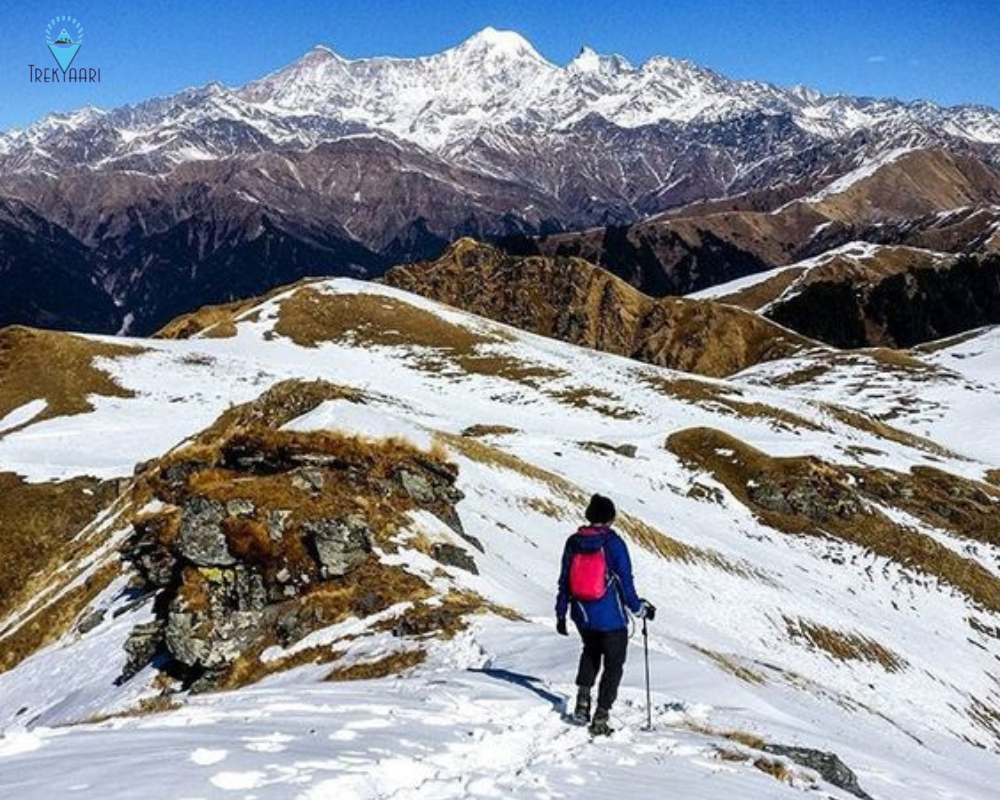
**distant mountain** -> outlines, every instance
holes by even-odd
[[[390,264],[437,256],[456,237],[529,237],[587,228],[630,225],[686,205],[737,197],[764,210],[823,191],[824,187],[906,150],[934,148],[994,174],[1000,161],[1000,111],[980,106],[939,107],[933,104],[823,95],[808,89],[732,80],[686,61],[658,56],[639,66],[585,48],[566,67],[549,63],[520,35],[487,28],[455,47],[428,57],[347,59],[318,46],[287,67],[237,89],[215,84],[113,110],[83,109],[0,135],[0,198],[16,201],[84,246],[90,269],[117,312],[107,330],[153,331],[181,310],[249,294],[298,277],[304,272],[376,277]],[[772,266],[773,260],[741,257],[724,236],[707,244],[720,260],[737,260],[713,281]],[[655,279],[636,284],[655,295],[675,291],[675,283]],[[39,251],[35,268],[48,270],[53,257]],[[38,317],[38,324],[71,325]]]
[[[815,256],[856,241],[909,246],[949,253],[1000,253],[1000,172],[979,158],[940,149],[894,149],[816,191],[791,199],[784,188],[686,206],[627,226],[611,226],[536,238],[518,237],[507,240],[503,246],[515,253],[579,256],[608,269],[650,295],[687,294]]]

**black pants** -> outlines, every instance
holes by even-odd
[[[603,673],[600,680],[597,704],[598,708],[610,710],[617,696],[619,685],[621,681],[628,648],[628,633],[627,628],[613,631],[581,631],[583,646],[576,682],[578,687],[588,689],[592,687],[603,664]]]

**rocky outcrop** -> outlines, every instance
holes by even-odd
[[[398,442],[370,442],[330,433],[300,434],[262,428],[231,433],[214,442],[198,442],[161,462],[142,465],[137,479],[163,504],[163,509],[139,519],[121,553],[135,571],[135,589],[154,596],[155,621],[135,628],[124,646],[129,657],[121,680],[127,680],[152,661],[200,691],[231,683],[234,668],[271,644],[287,645],[315,629],[351,615],[367,616],[402,600],[426,597],[430,590],[422,580],[381,562],[373,549],[393,550],[393,538],[411,510],[425,510],[452,524],[459,519],[454,505],[462,496],[455,486],[455,467]],[[443,556],[465,569],[475,569],[470,557],[442,549]]]
[[[815,771],[828,783],[864,800],[871,800],[871,796],[862,789],[855,774],[836,754],[811,748],[789,746],[766,743],[761,746],[762,751],[788,759],[799,765]]]

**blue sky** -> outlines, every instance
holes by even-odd
[[[231,85],[245,82],[287,64],[316,43],[324,43],[346,56],[427,54],[451,46],[486,25],[520,31],[551,61],[565,64],[584,43],[601,52],[618,52],[638,64],[656,53],[688,58],[732,77],[762,79],[782,85],[804,84],[828,92],[930,99],[943,104],[982,103],[1000,107],[1000,0],[825,0],[730,0],[530,1],[465,2],[461,0],[251,0],[196,3],[155,0],[76,0],[48,2],[0,0],[4,46],[0,50],[0,130],[25,125],[52,111],[77,108],[87,104],[111,107],[217,80]],[[56,14],[68,14],[83,22],[84,43],[73,66],[101,68],[101,84],[31,84],[28,65],[55,66],[45,44],[45,27]]]

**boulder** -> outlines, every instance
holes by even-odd
[[[479,571],[473,558],[462,547],[447,543],[433,543],[430,556],[443,565],[459,568],[478,575]]]
[[[433,503],[437,498],[436,493],[432,487],[431,483],[426,476],[418,472],[404,468],[398,471],[398,478],[403,491],[414,500],[421,504]]]
[[[345,575],[349,570],[366,559],[372,548],[371,531],[365,519],[359,515],[350,515],[341,519],[327,518],[311,521],[304,526],[304,531],[310,536],[314,546],[317,559],[321,565],[324,577],[337,577]]]
[[[236,564],[236,559],[229,551],[221,523],[225,515],[225,508],[221,503],[199,496],[194,496],[183,505],[180,529],[175,547],[180,555],[197,566],[226,566]]]
[[[159,619],[154,621],[137,625],[133,628],[124,644],[127,658],[118,681],[123,682],[129,680],[146,666],[162,649],[164,642],[164,633],[163,624]]]
[[[769,743],[762,746],[763,751],[789,759],[799,765],[815,771],[827,782],[863,800],[872,800],[871,796],[861,789],[856,776],[836,754],[815,749],[802,747],[795,747]]]

